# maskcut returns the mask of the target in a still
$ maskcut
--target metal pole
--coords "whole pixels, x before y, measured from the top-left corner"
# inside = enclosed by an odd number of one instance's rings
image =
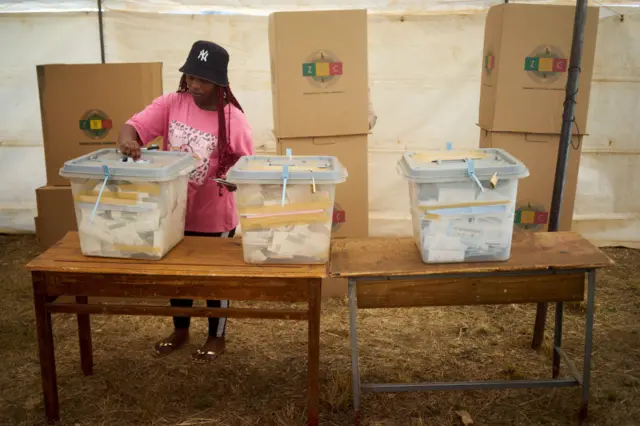
[[[555,379],[559,376],[560,368],[560,359],[561,355],[560,352],[562,344],[563,320],[563,314],[564,302],[556,302],[556,309],[554,345],[553,355],[552,374],[552,378]]]
[[[567,82],[560,142],[559,146],[549,222],[549,232],[556,232],[558,228],[563,195],[568,158],[571,145],[572,133],[581,62],[584,39],[584,32],[587,16],[588,0],[577,0],[574,22],[573,35]],[[539,303],[537,309],[532,345],[532,349],[539,349],[543,341],[548,305],[544,303]]]
[[[101,63],[105,64],[105,49],[104,40],[103,21],[103,17],[102,0],[97,0],[98,8],[98,15],[99,31],[99,35],[101,55]]]
[[[588,402],[590,389],[591,375],[591,359],[592,359],[594,315],[595,305],[596,277],[596,270],[592,270],[588,274],[587,310],[585,336],[585,340],[583,373],[582,394],[580,416],[580,420],[583,421],[586,419],[588,411]]]

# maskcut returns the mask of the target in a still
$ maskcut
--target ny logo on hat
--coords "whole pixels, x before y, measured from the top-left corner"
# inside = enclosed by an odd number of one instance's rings
[[[199,53],[198,55],[198,59],[204,62],[207,62],[207,58],[209,53],[207,50],[202,49]]]

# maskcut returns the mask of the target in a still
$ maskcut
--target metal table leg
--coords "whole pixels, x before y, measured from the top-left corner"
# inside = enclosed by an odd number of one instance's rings
[[[563,314],[564,308],[564,302],[556,302],[556,313],[554,335],[553,363],[552,372],[552,378],[556,379],[559,375],[560,369],[560,351],[562,343]]]
[[[350,319],[350,338],[352,357],[352,377],[353,399],[356,425],[360,422],[360,405],[362,393],[388,393],[445,390],[503,389],[542,388],[548,388],[582,386],[582,402],[580,414],[582,418],[586,418],[590,383],[592,340],[595,292],[595,270],[580,269],[572,272],[588,273],[587,318],[584,364],[583,374],[580,373],[566,353],[562,350],[562,343],[564,308],[564,302],[557,302],[554,335],[552,378],[548,379],[524,380],[461,381],[453,382],[393,383],[361,383],[360,379],[358,357],[357,323],[356,318],[358,305],[356,288],[357,280],[349,280],[349,290],[348,294]],[[559,379],[561,359],[572,377]],[[388,277],[367,277],[360,280],[377,280],[392,279]],[[411,276],[412,280],[432,278],[429,276]],[[393,277],[393,279],[402,279],[404,277]],[[465,274],[464,278],[474,274]],[[555,271],[550,273],[559,273]]]
[[[591,368],[592,348],[592,343],[594,319],[595,299],[596,275],[596,270],[589,270],[588,275],[587,308],[585,338],[584,361],[582,391],[582,396],[580,414],[580,419],[582,420],[586,419],[588,412],[588,401],[590,389]]]
[[[358,353],[357,322],[357,307],[356,284],[355,280],[349,279],[348,284],[349,313],[350,321],[350,337],[352,366],[352,385],[354,412],[354,423],[359,426],[360,423],[360,396],[361,392],[358,357]]]

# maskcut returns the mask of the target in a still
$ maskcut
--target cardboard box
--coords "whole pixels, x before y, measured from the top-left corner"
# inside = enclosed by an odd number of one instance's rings
[[[337,298],[346,297],[348,292],[348,282],[346,279],[332,278],[328,278],[323,280],[322,285],[322,297],[326,299],[327,298]]]
[[[37,207],[38,215],[35,219],[36,234],[41,247],[45,249],[48,248],[57,242],[69,232],[77,230],[76,218],[73,199],[70,187],[52,187],[48,186],[39,188],[36,191]]]
[[[526,165],[530,173],[529,177],[519,180],[516,208],[515,227],[527,230],[538,231],[547,231],[555,176],[555,173],[560,135],[491,132],[481,128],[480,148],[501,148],[508,152]],[[567,167],[559,227],[559,231],[570,231],[572,223],[582,145],[582,136],[575,135],[572,140]]]
[[[287,148],[291,148],[294,155],[315,155],[335,156],[348,171],[347,182],[337,185],[334,212],[334,221],[332,237],[364,238],[368,236],[369,229],[368,188],[368,135],[313,138],[287,139],[279,139],[277,143],[278,154],[284,155]]]
[[[572,40],[575,6],[515,4],[509,3],[491,7],[486,20],[479,120],[480,128],[496,131],[560,134],[562,117]],[[599,7],[589,7],[587,17],[575,118],[574,134],[587,134],[587,117],[591,82],[593,71],[599,13]]]
[[[162,63],[128,63],[121,64],[51,65],[41,65],[37,68],[47,179],[48,185],[57,186],[70,185],[67,180],[59,176],[59,171],[64,162],[99,149],[116,147],[119,129],[132,115],[142,110],[156,98],[162,94]]]
[[[368,132],[368,85],[367,10],[346,10],[342,11],[278,12],[269,15],[269,35],[275,133],[278,138],[292,138],[362,134]]]

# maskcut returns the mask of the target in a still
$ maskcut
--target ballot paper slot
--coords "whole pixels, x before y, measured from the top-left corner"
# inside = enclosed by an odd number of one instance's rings
[[[123,163],[143,164],[151,164],[151,162],[150,160],[146,160],[141,158],[137,160],[135,160],[131,157],[125,156],[123,157],[122,157],[120,161]]]
[[[265,166],[267,168],[274,167],[278,167],[289,166],[292,170],[301,171],[307,171],[311,172],[316,171],[329,171],[331,168],[331,164],[328,162],[309,162],[305,161],[301,164],[296,163],[292,160],[275,160],[271,159],[273,160],[269,160]]]
[[[464,161],[468,159],[484,159],[492,156],[489,153],[478,150],[454,150],[449,145],[447,150],[439,150],[425,151],[413,153],[409,153],[408,157],[419,163],[454,161]]]
[[[431,162],[439,165],[442,164],[456,164],[458,163],[463,164],[467,162],[467,158],[457,158],[459,159],[455,159],[431,160]]]

